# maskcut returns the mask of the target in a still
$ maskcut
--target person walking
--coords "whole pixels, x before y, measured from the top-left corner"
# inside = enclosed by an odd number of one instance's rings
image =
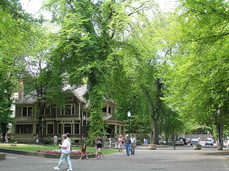
[[[58,138],[56,134],[53,138],[54,146],[57,146],[58,140]]]
[[[39,137],[37,133],[34,137],[35,143],[39,143]]]
[[[101,152],[102,148],[103,141],[100,135],[98,135],[96,139],[96,145],[97,143],[96,150],[96,158],[99,159],[100,159],[102,155],[102,150]]]
[[[120,155],[124,154],[121,152],[123,152],[124,144],[124,140],[122,136],[123,135],[119,135],[118,142],[117,141],[119,154]]]
[[[131,141],[128,135],[127,134],[125,139],[126,153],[128,157],[130,154],[130,147]]]
[[[55,168],[54,166],[54,170],[60,170],[60,168],[62,164],[64,161],[65,159],[68,164],[68,168],[67,171],[72,171],[72,164],[70,159],[70,155],[71,149],[70,151],[71,144],[67,138],[67,135],[65,134],[62,135],[62,141],[63,139],[62,145],[59,145],[59,146],[61,149],[61,154],[58,165]]]
[[[8,134],[6,132],[4,139],[5,137],[5,143],[8,143],[8,138],[9,140]]]
[[[84,134],[82,134],[81,137],[81,144],[80,142],[81,146],[80,144],[81,152],[81,157],[79,159],[80,161],[83,157],[83,155],[85,155],[87,161],[88,159],[88,158],[86,150],[86,142]]]
[[[131,154],[131,155],[135,155],[136,141],[136,139],[134,135],[132,135],[131,139],[130,137],[131,143],[131,148],[130,146]]]

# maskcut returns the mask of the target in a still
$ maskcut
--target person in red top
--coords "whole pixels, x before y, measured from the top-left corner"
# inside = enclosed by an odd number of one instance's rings
[[[81,146],[80,144],[81,150],[81,157],[79,159],[80,161],[83,157],[84,154],[86,158],[87,161],[88,159],[88,158],[86,150],[86,141],[83,133],[81,136]]]

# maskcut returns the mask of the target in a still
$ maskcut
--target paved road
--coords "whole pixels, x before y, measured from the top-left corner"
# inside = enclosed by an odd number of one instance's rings
[[[177,147],[174,151],[172,147],[154,150],[147,150],[143,147],[138,147],[137,151],[135,156],[128,156],[124,155],[120,156],[118,153],[109,155],[107,155],[103,158],[99,160],[94,159],[84,160],[72,160],[73,166],[74,171],[115,171],[125,170],[126,171],[229,171],[229,158],[228,153],[221,155],[218,154],[215,148],[204,148],[201,150],[192,150],[191,147]],[[53,167],[57,165],[58,161],[57,159],[52,159],[37,157],[19,155],[11,154],[7,154],[6,160],[0,161],[0,171],[52,171]],[[62,166],[62,170],[67,167],[65,163]]]

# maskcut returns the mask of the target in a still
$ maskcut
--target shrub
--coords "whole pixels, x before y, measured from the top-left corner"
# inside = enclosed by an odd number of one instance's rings
[[[43,139],[43,143],[46,144],[52,144],[53,142],[52,137],[44,137]]]

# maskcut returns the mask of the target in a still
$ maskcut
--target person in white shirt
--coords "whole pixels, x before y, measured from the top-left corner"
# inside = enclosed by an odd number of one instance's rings
[[[58,137],[55,135],[53,138],[54,146],[57,146],[58,141]]]
[[[136,139],[133,134],[131,138],[130,137],[131,143],[131,149],[130,147],[131,151],[131,155],[135,155]]]
[[[72,171],[72,166],[70,158],[71,149],[70,151],[71,144],[67,138],[68,138],[66,134],[63,134],[62,137],[62,141],[63,139],[62,145],[59,145],[59,146],[61,149],[61,154],[58,165],[57,167],[54,167],[54,170],[60,170],[60,168],[62,164],[64,161],[65,160],[66,160],[68,164],[68,168],[67,171]]]

